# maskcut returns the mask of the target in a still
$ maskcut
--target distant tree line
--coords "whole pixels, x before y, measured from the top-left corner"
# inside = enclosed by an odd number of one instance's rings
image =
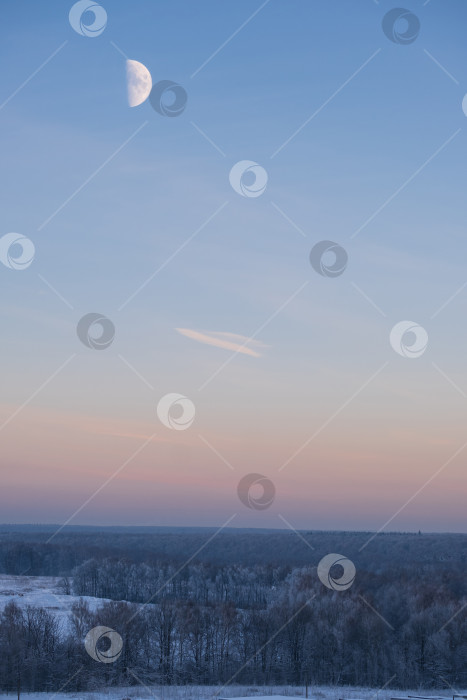
[[[66,683],[66,690],[78,692],[111,685],[154,684],[305,684],[343,684],[380,688],[393,678],[389,687],[435,689],[467,686],[467,657],[465,568],[418,566],[394,560],[371,571],[358,566],[356,582],[347,591],[330,591],[317,579],[316,566],[294,567],[257,564],[252,566],[193,562],[178,572],[177,562],[137,562],[119,558],[91,559],[80,564],[62,584],[75,595],[109,598],[94,611],[84,599],[76,598],[68,624],[54,612],[8,603],[0,617],[0,689],[13,692],[19,684],[24,691],[56,691]],[[121,656],[113,663],[106,664],[93,660],[85,651],[83,640],[88,631],[99,624],[116,630],[124,640]]]
[[[355,561],[360,569],[377,572],[391,568],[394,563],[415,571],[420,567],[436,571],[442,569],[447,572],[467,568],[467,536],[452,534],[381,533],[372,539],[371,546],[361,549],[372,535],[364,532],[301,532],[302,540],[293,532],[275,531],[261,533],[226,530],[216,535],[206,548],[205,543],[215,530],[183,529],[170,532],[138,528],[116,533],[113,528],[94,531],[84,527],[82,532],[71,532],[66,529],[55,535],[53,527],[47,533],[41,528],[17,532],[3,531],[0,525],[0,573],[54,576],[70,575],[74,568],[92,558],[100,559],[113,557],[136,563],[157,563],[162,562],[181,565],[197,552],[196,561],[216,566],[235,564],[251,567],[258,565],[285,566],[291,568],[308,566],[312,560],[311,551],[304,543],[303,539],[315,550],[316,560],[330,552],[342,552]]]

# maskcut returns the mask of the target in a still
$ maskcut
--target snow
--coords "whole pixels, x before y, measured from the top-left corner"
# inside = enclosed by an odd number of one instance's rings
[[[68,627],[72,604],[80,599],[88,603],[92,611],[96,610],[100,605],[107,601],[106,599],[84,596],[80,598],[74,596],[61,594],[59,584],[61,578],[40,576],[17,576],[0,574],[0,612],[12,600],[19,606],[23,608],[27,606],[42,607],[55,615],[65,630]]]

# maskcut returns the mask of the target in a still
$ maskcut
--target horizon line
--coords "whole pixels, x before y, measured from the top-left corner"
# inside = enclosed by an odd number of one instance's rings
[[[393,530],[385,532],[376,532],[372,530],[365,529],[359,530],[303,528],[295,528],[291,531],[289,528],[230,526],[225,528],[223,532],[230,531],[251,531],[281,533],[303,532],[313,534],[337,534],[341,533],[348,534],[364,535],[372,533],[377,536],[398,535],[456,535],[467,536],[467,532],[451,531],[425,531],[421,529],[415,530]],[[116,524],[107,525],[101,524],[82,524],[78,525],[67,525],[62,528],[62,533],[64,530],[83,529],[105,530],[116,529],[154,529],[177,530],[186,529],[197,530],[212,530],[217,528],[217,525],[165,525],[143,524],[126,524],[122,525]],[[3,528],[56,528],[60,526],[58,523],[0,523],[0,533]]]

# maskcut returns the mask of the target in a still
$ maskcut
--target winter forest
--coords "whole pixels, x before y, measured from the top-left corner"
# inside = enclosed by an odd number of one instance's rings
[[[69,599],[69,615],[64,618],[56,609],[24,604],[20,596],[0,596],[0,690],[15,691],[20,683],[23,691],[56,691],[68,681],[67,692],[140,683],[169,685],[251,683],[262,685],[317,684],[381,687],[392,677],[391,687],[430,689],[467,686],[467,638],[465,627],[467,537],[461,535],[381,534],[362,549],[369,537],[363,533],[301,533],[302,540],[294,533],[231,531],[222,534],[194,556],[211,533],[198,530],[120,533],[85,530],[63,533],[47,544],[47,532],[31,530],[3,532],[0,541],[0,574],[56,577],[57,593]],[[324,553],[341,551],[355,562],[356,580],[348,590],[329,590],[317,577],[317,564]],[[124,641],[121,655],[115,663],[96,663],[85,651],[83,640],[90,629],[100,624],[116,630]]]

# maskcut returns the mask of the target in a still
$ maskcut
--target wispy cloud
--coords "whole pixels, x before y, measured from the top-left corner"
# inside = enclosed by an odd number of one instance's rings
[[[214,346],[244,354],[254,357],[261,357],[261,353],[256,350],[268,347],[259,341],[251,339],[245,336],[238,334],[226,332],[206,331],[203,332],[195,330],[182,328],[175,328],[179,333],[198,342]]]
[[[148,422],[143,424],[141,420],[99,416],[73,412],[59,412],[43,407],[35,407],[27,406],[21,413],[21,419],[12,422],[10,430],[15,437],[20,432],[36,430],[34,431],[40,432],[41,438],[50,439],[50,431],[69,436],[75,434],[79,436],[86,434],[98,436],[106,436],[136,439],[142,441],[147,440],[151,437],[150,442],[168,443],[170,435],[160,434],[156,436],[151,434],[150,430],[155,425]],[[0,424],[18,409],[18,404],[0,403]]]

